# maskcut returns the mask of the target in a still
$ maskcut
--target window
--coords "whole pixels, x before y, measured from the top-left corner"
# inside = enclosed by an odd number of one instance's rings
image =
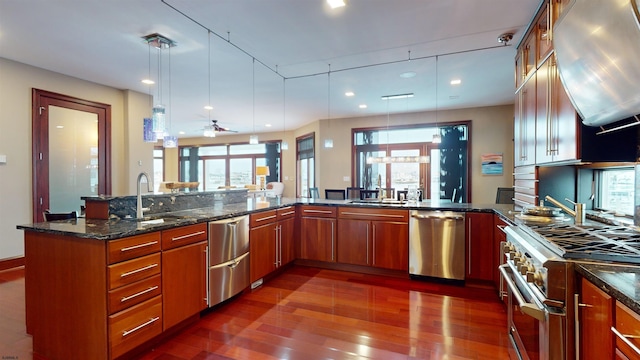
[[[239,188],[249,184],[256,184],[255,166],[269,166],[270,174],[265,181],[280,181],[280,143],[270,142],[258,144],[234,144],[199,146],[181,147],[179,152],[180,172],[180,181],[196,181],[200,183],[199,190],[206,191],[214,190],[226,186],[234,186]]]
[[[315,187],[315,173],[314,152],[315,134],[310,134],[296,139],[297,169],[297,197],[309,197],[309,188]]]
[[[610,211],[628,216],[633,216],[634,212],[634,194],[635,172],[633,168],[621,168],[617,169],[604,169],[596,171],[596,176],[598,187],[597,208],[607,211]]]
[[[160,147],[155,147],[153,151],[153,178],[154,190],[158,193],[160,184],[164,181],[164,148]]]
[[[415,185],[422,190],[424,198],[446,199],[455,202],[468,202],[469,195],[468,176],[468,124],[464,124],[435,127],[431,124],[411,127],[353,129],[354,155],[354,186],[370,189],[383,188],[393,188],[397,191],[407,189],[409,185]],[[368,157],[391,156],[430,156],[429,164],[411,163],[377,163],[369,164],[365,161]],[[442,137],[442,144],[435,144],[430,141],[439,130]]]

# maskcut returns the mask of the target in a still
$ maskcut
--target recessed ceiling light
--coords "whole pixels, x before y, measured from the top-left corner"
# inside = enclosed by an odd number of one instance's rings
[[[351,91],[347,91],[346,93],[345,91],[345,96],[350,97],[354,96],[355,94],[355,93]]]
[[[273,125],[271,124],[265,124],[265,127],[270,127]]]
[[[183,131],[179,131],[180,136],[181,135],[184,135],[186,133]]]
[[[366,104],[360,104],[359,107],[360,109],[364,109],[368,107],[367,106]]]
[[[155,82],[153,80],[149,79],[143,79],[141,82],[145,84],[150,85],[155,84]]]
[[[211,105],[207,105],[203,107],[205,108],[203,109],[208,110],[213,110],[213,107]]]
[[[411,78],[416,76],[417,75],[416,72],[410,71],[409,72],[405,72],[400,74],[400,77],[405,78]]]
[[[450,84],[453,85],[457,85],[461,84],[461,79],[454,79],[450,81]]]
[[[332,9],[343,7],[346,5],[344,0],[327,0],[327,2]]]

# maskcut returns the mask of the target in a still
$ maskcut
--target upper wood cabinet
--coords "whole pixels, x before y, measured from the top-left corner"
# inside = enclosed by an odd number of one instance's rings
[[[555,54],[551,53],[538,69],[536,73],[537,106],[536,117],[536,163],[540,164],[552,162],[574,160],[578,159],[578,123],[576,113],[561,83],[557,68]]]
[[[547,3],[542,9],[537,19],[535,28],[532,34],[536,36],[536,44],[537,48],[536,61],[538,67],[547,57],[552,49],[552,21],[551,17],[553,12],[551,3]]]
[[[514,136],[515,166],[529,165],[535,164],[536,138],[536,75],[535,73],[526,80],[516,93],[514,124]]]

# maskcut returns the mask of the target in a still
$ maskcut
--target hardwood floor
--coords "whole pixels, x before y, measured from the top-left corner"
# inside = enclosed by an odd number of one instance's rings
[[[141,357],[146,360],[209,359],[470,359],[508,359],[507,346],[506,311],[492,290],[462,287],[298,266],[294,266],[262,286],[206,312],[198,322]],[[16,360],[31,359],[31,338],[25,334],[24,315],[24,270],[0,271],[0,357],[15,356]]]

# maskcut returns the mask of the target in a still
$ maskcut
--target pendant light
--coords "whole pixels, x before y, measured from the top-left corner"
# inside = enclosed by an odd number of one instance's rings
[[[255,133],[255,58],[253,58],[252,67],[252,86],[253,118],[253,134],[250,136],[249,141],[250,144],[255,145],[259,143],[258,137]]]
[[[157,133],[153,131],[153,117],[143,118],[143,142],[157,143]],[[149,110],[153,108],[153,98],[151,94],[151,85],[155,84],[151,77],[151,44],[147,41],[148,49],[148,74],[147,78],[141,81],[148,86]]]
[[[438,124],[438,55],[436,55],[435,60],[435,114],[436,132],[433,136],[432,143],[436,144],[440,144],[442,140]]]
[[[211,112],[212,108],[211,87],[212,82],[211,73],[211,31],[207,29],[208,39],[208,63],[207,61],[208,67],[208,104],[203,108],[206,109],[208,113],[207,123],[204,128],[203,132],[203,136],[212,138],[216,136],[216,130],[211,122],[212,121]]]
[[[281,142],[281,150],[288,150],[288,143],[285,139],[286,135],[286,79],[287,78],[283,77],[283,138]]]
[[[329,63],[329,70],[327,74],[328,75],[328,79],[327,96],[328,100],[327,105],[328,103],[327,112],[327,124],[330,129],[331,113],[330,114],[331,106],[331,66]],[[333,140],[330,138],[326,138],[324,141],[324,148],[333,148]]]

